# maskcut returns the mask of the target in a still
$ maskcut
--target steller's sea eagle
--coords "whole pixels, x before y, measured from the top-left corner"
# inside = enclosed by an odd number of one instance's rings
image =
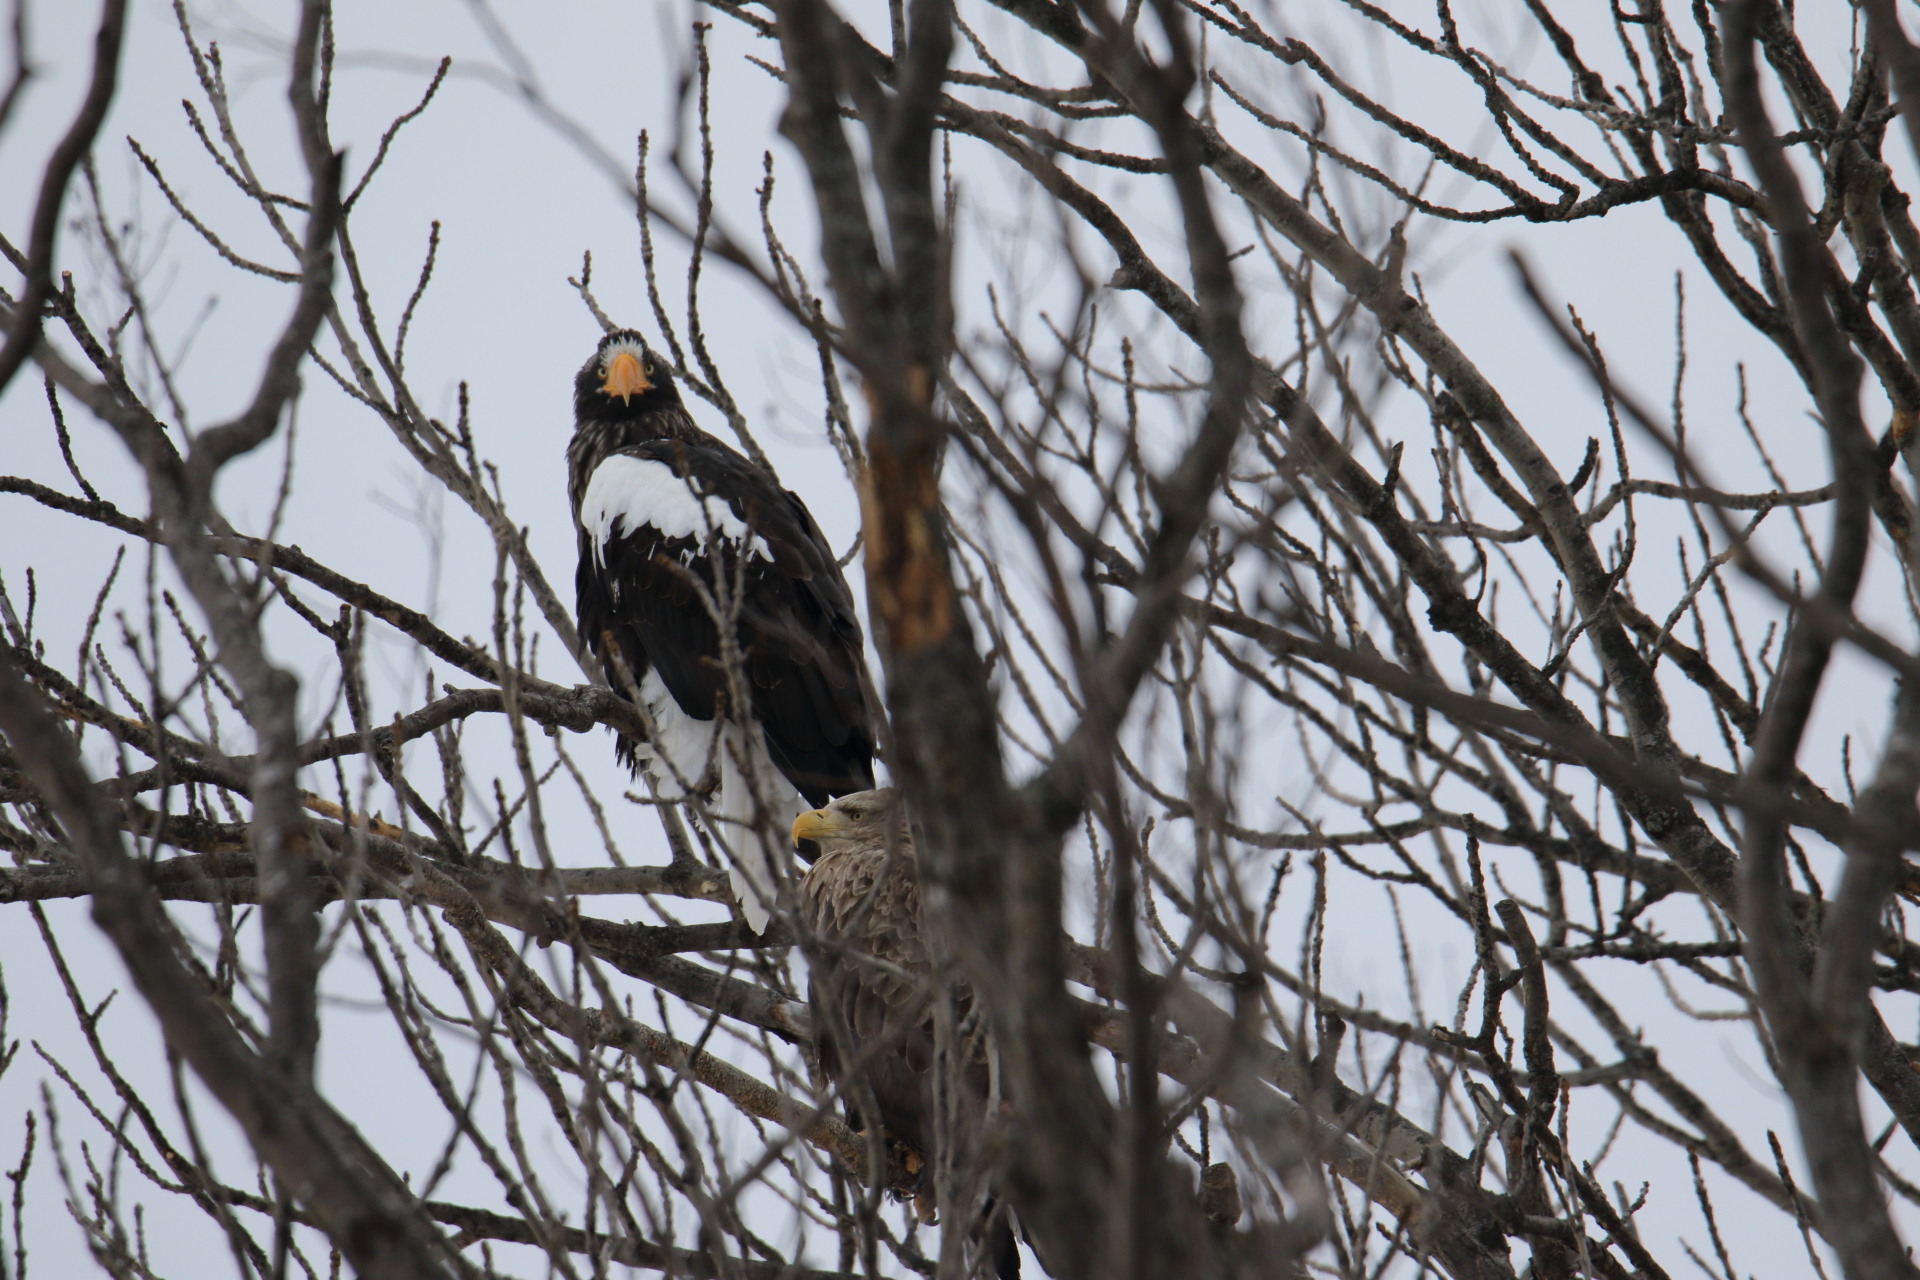
[[[818,959],[810,972],[809,997],[821,1071],[841,1085],[858,1113],[861,1094],[842,1074],[843,1063],[857,1062],[885,1133],[920,1157],[926,1178],[935,1151],[933,970],[926,941],[914,853],[905,811],[891,787],[842,796],[826,806],[798,815],[791,829],[795,841],[812,840],[821,851],[798,885],[799,916],[817,944]],[[968,1037],[963,1079],[953,1091],[956,1120],[948,1132],[961,1146],[954,1162],[964,1170],[980,1159],[990,1086],[984,1043],[977,1034]],[[983,1211],[986,1253],[1001,1280],[1017,1280],[1021,1262],[1009,1214],[988,1201]],[[962,992],[962,1019],[973,1002]]]
[[[812,806],[872,786],[875,721],[862,678],[862,636],[852,599],[833,552],[801,500],[763,469],[693,423],[666,368],[635,331],[607,333],[574,380],[575,430],[567,448],[569,492],[578,535],[577,614],[579,632],[618,693],[636,689],[652,724],[651,744],[620,736],[616,751],[631,769],[652,765],[664,799],[701,798],[715,820],[706,824],[731,855],[742,913],[755,933],[764,932],[774,894],[769,850],[756,831],[756,818],[764,813],[777,837],[801,806],[796,791]]]

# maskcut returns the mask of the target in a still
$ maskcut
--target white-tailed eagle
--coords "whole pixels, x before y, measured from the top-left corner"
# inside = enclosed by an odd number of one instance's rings
[[[798,884],[799,915],[814,944],[809,989],[815,1045],[822,1071],[841,1085],[858,1116],[869,1093],[885,1134],[920,1157],[928,1187],[938,1140],[933,1092],[935,979],[925,934],[914,850],[904,807],[888,788],[846,795],[821,808],[800,814],[790,829],[795,841],[810,840],[821,850]],[[953,1162],[965,1171],[981,1159],[990,1083],[983,1035],[977,1029],[963,1038],[961,1078],[951,1092],[957,1113],[945,1136],[959,1144]],[[988,1199],[983,1208],[985,1231],[974,1235],[1001,1280],[1017,1280],[1021,1262],[1009,1213]],[[964,1022],[973,1000],[962,990],[958,1017]],[[844,1077],[846,1063],[858,1064],[857,1080]]]

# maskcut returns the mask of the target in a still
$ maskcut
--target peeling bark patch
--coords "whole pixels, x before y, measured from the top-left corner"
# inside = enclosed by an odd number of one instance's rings
[[[939,644],[947,638],[953,626],[953,590],[938,529],[938,489],[931,450],[917,447],[903,457],[878,430],[869,432],[867,469],[862,478],[861,501],[870,606],[886,627],[888,640],[896,653],[909,656]]]

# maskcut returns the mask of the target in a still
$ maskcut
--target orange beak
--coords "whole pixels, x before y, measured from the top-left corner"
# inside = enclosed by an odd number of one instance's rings
[[[624,406],[632,396],[648,391],[650,384],[639,359],[630,352],[621,351],[614,356],[607,370],[602,389],[606,395],[621,397]]]

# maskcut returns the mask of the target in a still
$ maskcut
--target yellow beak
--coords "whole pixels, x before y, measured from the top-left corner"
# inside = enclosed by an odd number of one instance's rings
[[[602,389],[606,395],[620,397],[625,405],[631,397],[647,391],[650,385],[640,360],[629,351],[619,351],[613,358],[608,367]]]
[[[819,840],[840,834],[844,828],[844,821],[839,814],[827,809],[817,809],[801,813],[792,823],[791,834],[796,843],[804,839]]]

